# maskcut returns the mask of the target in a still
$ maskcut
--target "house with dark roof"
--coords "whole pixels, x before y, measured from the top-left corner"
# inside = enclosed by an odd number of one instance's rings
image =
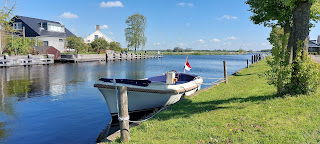
[[[65,26],[58,22],[28,17],[22,16],[18,16],[18,15],[13,18],[12,19],[12,23],[13,29],[17,31],[17,35],[22,36],[24,36],[28,38],[35,38],[35,39],[43,41],[43,46],[52,46],[61,52],[64,52],[66,47],[66,38],[74,35],[73,33],[68,30]]]
[[[317,42],[316,40],[309,40],[309,45],[308,52],[318,52],[319,54],[319,50],[320,46]]]
[[[308,52],[315,52],[319,53],[320,48],[319,50],[320,46],[320,36],[318,36],[317,40],[309,40],[309,44],[308,47],[309,45]]]

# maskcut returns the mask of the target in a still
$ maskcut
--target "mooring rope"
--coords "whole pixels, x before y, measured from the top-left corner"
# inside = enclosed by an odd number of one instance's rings
[[[221,78],[213,82],[209,83],[202,83],[202,85],[213,85],[218,82],[224,79],[225,78]]]
[[[148,120],[152,118],[159,113],[164,110],[168,108],[170,106],[166,106],[162,108],[158,111],[152,115],[143,120],[137,121],[133,121],[129,120],[129,122],[140,123]]]
[[[116,81],[117,80],[113,79],[113,83],[115,87],[116,99],[117,108],[118,116],[118,120],[120,121],[129,120],[129,116],[125,117],[126,118],[121,118],[119,114],[119,110],[118,97],[118,92],[117,88]]]

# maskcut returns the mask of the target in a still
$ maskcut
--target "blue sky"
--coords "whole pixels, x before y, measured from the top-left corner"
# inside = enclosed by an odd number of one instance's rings
[[[249,7],[245,5],[243,0],[122,0],[118,1],[96,0],[52,0],[48,1],[38,0],[17,0],[17,4],[15,14],[25,16],[43,19],[58,21],[62,23],[75,34],[84,38],[95,31],[95,25],[99,24],[104,29],[100,30],[106,35],[115,41],[120,42],[123,47],[126,47],[124,31],[127,26],[124,21],[132,14],[139,13],[147,17],[147,24],[146,33],[147,41],[145,49],[149,50],[154,49],[172,49],[177,46],[184,48],[201,49],[213,50],[218,49],[236,50],[240,48],[247,50],[258,50],[271,48],[270,43],[265,39],[269,36],[270,28],[266,28],[261,25],[254,25],[249,19],[252,13],[248,11]],[[320,26],[313,28],[310,34],[311,39],[316,39],[318,34],[320,34]]]

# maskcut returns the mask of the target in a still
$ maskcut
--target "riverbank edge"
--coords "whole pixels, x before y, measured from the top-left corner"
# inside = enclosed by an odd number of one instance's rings
[[[198,95],[203,92],[210,90],[215,87],[221,85],[219,84],[226,82],[224,81],[226,80],[222,79],[220,80],[213,85],[209,87],[204,88],[200,90],[189,96],[185,97],[182,98],[178,103],[182,101],[183,100],[192,98]],[[107,142],[113,142],[117,140],[119,137],[120,139],[120,130],[119,130],[114,133],[108,136],[108,137],[104,140],[105,141],[97,144],[103,144]],[[247,67],[246,67],[244,68],[243,68],[235,72],[230,75],[228,75],[228,78],[230,78],[236,75],[245,69],[247,69]],[[136,127],[143,123],[141,122],[138,122],[130,124],[130,129],[134,127]],[[252,64],[249,66],[253,65],[255,64]],[[148,117],[147,115],[146,117]]]

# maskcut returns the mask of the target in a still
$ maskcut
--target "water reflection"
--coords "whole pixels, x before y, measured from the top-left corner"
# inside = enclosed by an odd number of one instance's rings
[[[145,60],[139,60],[139,62],[130,61],[126,63],[125,68],[126,68],[125,73],[126,71],[126,77],[129,78],[136,79],[140,79],[145,78],[146,67],[145,64],[146,66]]]

